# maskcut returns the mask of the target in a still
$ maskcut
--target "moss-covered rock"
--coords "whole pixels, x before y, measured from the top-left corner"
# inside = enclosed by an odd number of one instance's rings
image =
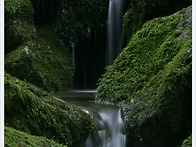
[[[51,29],[47,28],[48,29],[43,29],[38,31],[38,37],[33,40],[27,42],[22,45],[12,52],[5,56],[5,70],[9,73],[18,78],[22,80],[25,80],[39,87],[49,91],[56,91],[63,90],[70,87],[72,75],[73,75],[71,55],[63,46]]]
[[[126,48],[122,52],[111,67],[108,67],[106,72],[100,80],[97,90],[96,99],[100,99],[104,101],[123,103],[123,102],[127,104],[127,108],[125,109],[126,117],[126,126],[129,145],[140,147],[141,146],[173,146],[180,143],[184,137],[186,137],[191,131],[191,100],[192,86],[191,73],[192,60],[191,45],[192,41],[191,36],[191,9],[190,7],[179,12],[167,17],[153,19],[144,24],[142,28],[135,34],[133,36]]]
[[[80,109],[75,106],[69,104],[57,98],[26,82],[24,82],[12,77],[8,74],[5,74],[5,125],[21,131],[25,132],[29,134],[40,136],[44,136],[50,139],[52,138],[56,141],[65,145],[72,146],[76,146],[82,142],[86,140],[89,135],[95,128],[95,123],[93,119],[86,113]]]
[[[5,147],[21,146],[30,147],[46,146],[61,147],[68,147],[65,145],[63,145],[55,142],[55,141],[47,139],[46,137],[41,137],[30,135],[26,133],[19,131],[9,127],[5,127],[4,144]]]
[[[190,6],[192,1],[190,0],[144,0],[129,0],[130,6],[129,10],[128,10],[124,16],[123,21],[124,32],[126,36],[128,41],[131,39],[132,35],[138,31],[145,22],[152,19],[157,17],[161,17],[165,16],[170,15],[182,9],[183,8]]]
[[[7,53],[15,49],[21,44],[29,40],[34,37],[35,33],[35,29],[36,30],[33,24],[33,16],[34,10],[30,1],[31,0],[5,0],[5,49],[6,47],[5,52]]]

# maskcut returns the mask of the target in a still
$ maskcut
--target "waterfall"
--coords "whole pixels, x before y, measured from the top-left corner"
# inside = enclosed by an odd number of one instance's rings
[[[99,129],[96,133],[89,137],[86,143],[86,147],[125,147],[126,145],[126,135],[124,135],[124,122],[121,115],[121,109],[107,109],[100,111],[96,117],[95,118],[98,123],[99,127]]]
[[[119,54],[121,51],[123,47],[123,41],[122,24],[122,17],[124,13],[125,9],[126,0],[110,0],[109,4],[108,15],[108,35],[107,43],[106,56],[106,65],[111,65],[116,58]]]

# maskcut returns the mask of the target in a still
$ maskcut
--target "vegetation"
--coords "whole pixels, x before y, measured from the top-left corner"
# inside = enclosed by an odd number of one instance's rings
[[[65,145],[63,145],[55,142],[55,141],[47,139],[46,137],[42,137],[34,136],[28,134],[14,129],[9,127],[5,127],[5,137],[4,135],[5,142],[4,146],[6,147],[21,146],[30,147],[45,146],[62,147],[68,147]]]
[[[34,10],[32,5],[30,1],[31,0],[16,0],[18,1],[10,0],[5,0],[5,14],[6,22],[11,21],[9,20],[14,20],[19,19],[23,21],[25,21],[30,24],[33,24],[33,16]]]
[[[39,87],[49,91],[56,91],[63,90],[70,87],[72,77],[73,73],[72,66],[71,56],[69,52],[63,46],[58,39],[55,33],[54,34],[50,28],[45,28],[39,30],[36,38],[23,44],[5,57],[5,70],[9,73],[22,80],[25,80]]]
[[[75,0],[71,0],[67,1],[62,1],[62,3],[60,7],[60,11],[58,12],[57,25],[57,30],[58,34],[67,46],[71,48],[74,44],[76,44],[79,38],[83,38],[90,37],[90,33],[92,32],[96,34],[97,29],[100,28],[105,27],[106,25],[107,16],[108,0],[104,1],[105,0],[79,0],[81,1]]]
[[[93,119],[86,113],[80,109],[63,101],[56,98],[52,95],[26,82],[22,81],[10,76],[9,74],[5,74],[5,125],[24,132],[35,135],[40,136],[44,136],[50,139],[54,139],[56,141],[65,145],[71,146],[75,146],[86,140],[89,135],[95,128],[95,123]]]
[[[34,10],[30,1],[31,0],[16,0],[18,1],[12,0],[5,0],[5,52],[7,53],[15,49],[21,44],[33,38],[36,30],[33,24],[33,16]]]
[[[108,1],[100,0],[70,0],[66,1],[50,0],[45,1],[35,0],[5,0],[5,72],[5,146],[77,146],[85,141],[91,132],[96,129],[94,120],[82,110],[59,99],[44,90],[51,92],[63,90],[70,87],[73,73],[70,50],[80,41],[84,44],[88,44],[89,38],[93,36],[96,41],[96,34],[100,35],[98,31],[106,25]],[[191,4],[191,0],[169,1],[146,0],[145,2],[141,0],[130,1],[130,8],[125,15],[123,21],[126,35],[129,42],[127,46],[115,61],[113,65],[107,68],[107,71],[100,80],[97,90],[96,99],[100,99],[104,102],[108,101],[127,105],[124,109],[126,117],[127,136],[129,145],[133,146],[172,146],[182,143],[182,146],[191,146],[191,94],[192,90],[191,83],[191,70],[192,62],[191,45],[192,41],[191,34],[191,7],[183,10],[170,16],[161,18],[154,18],[158,16],[164,16]],[[45,27],[50,23],[55,26],[58,36],[54,33],[54,28],[50,27]],[[55,11],[50,8],[51,2],[55,2]],[[44,14],[38,19],[32,17]],[[44,4],[44,12],[42,12],[41,4]],[[51,14],[45,15],[48,10],[51,10]],[[43,18],[43,23],[39,22]]]
[[[146,1],[140,0],[129,0],[130,6],[129,10],[128,10],[124,16],[123,21],[124,32],[127,39],[129,41],[134,33],[136,33],[142,26],[145,22],[154,18],[166,16],[170,15],[178,11],[191,5],[192,0],[144,0]]]
[[[100,80],[97,90],[96,99],[100,99],[104,102],[108,101],[116,103],[125,103],[128,107],[124,109],[127,116],[126,124],[128,137],[132,142],[129,143],[134,146],[143,146],[148,144],[148,146],[173,146],[179,142],[190,133],[191,129],[191,67],[192,63],[191,60],[192,56],[191,51],[191,8],[188,8],[168,17],[157,18],[147,22],[142,27],[132,38],[127,46],[115,61],[113,65],[107,68],[107,71]],[[151,136],[148,132],[152,132]]]
[[[191,135],[186,139],[184,140],[181,147],[192,147],[192,135]]]

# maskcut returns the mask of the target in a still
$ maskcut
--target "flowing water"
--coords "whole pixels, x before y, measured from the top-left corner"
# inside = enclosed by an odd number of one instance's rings
[[[108,105],[97,103],[94,102],[94,95],[95,91],[88,90],[86,91],[76,90],[72,90],[67,92],[58,94],[56,95],[62,98],[69,103],[75,104],[84,110],[88,113],[93,116],[93,117],[96,121],[98,125],[98,131],[94,133],[88,138],[86,142],[85,147],[125,147],[126,145],[126,135],[124,135],[124,123],[121,108],[112,105]]]
[[[108,33],[107,45],[106,56],[106,65],[111,65],[116,58],[119,54],[121,51],[123,47],[123,36],[122,21],[123,15],[125,11],[126,0],[110,0],[109,4],[108,15],[108,20],[107,24],[108,28],[107,27]]]

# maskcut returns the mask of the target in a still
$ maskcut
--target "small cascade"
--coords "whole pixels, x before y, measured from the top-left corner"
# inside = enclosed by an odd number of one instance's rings
[[[121,115],[121,109],[103,109],[102,111],[98,112],[97,116],[95,116],[96,121],[97,121],[99,126],[99,130],[96,133],[89,137],[86,143],[86,147],[125,147],[126,145],[126,135],[124,135],[124,122]]]
[[[106,58],[106,65],[111,65],[116,58],[119,54],[121,51],[123,47],[123,41],[122,24],[122,18],[125,10],[126,0],[110,0],[109,4],[108,15],[108,37],[107,41]]]
[[[105,104],[98,103],[94,101],[94,97],[96,90],[70,90],[68,91],[54,94],[58,97],[60,97],[66,101],[66,102],[77,105],[79,107],[92,116],[95,120],[97,122],[98,130],[89,136],[86,142],[84,144],[84,142],[80,145],[77,146],[82,147],[126,147],[125,123],[122,113],[122,108],[113,105]]]

